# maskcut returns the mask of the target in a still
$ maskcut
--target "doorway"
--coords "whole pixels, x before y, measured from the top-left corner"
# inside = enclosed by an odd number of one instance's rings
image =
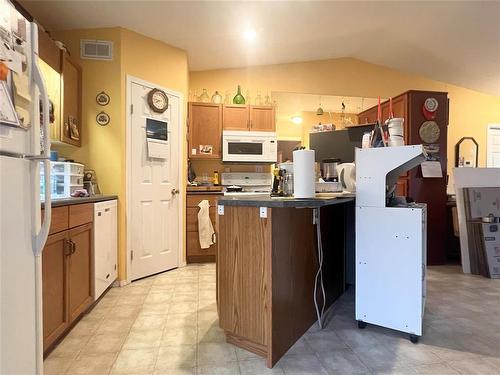
[[[181,240],[182,196],[180,192],[180,174],[182,163],[180,148],[181,142],[180,138],[181,98],[180,94],[133,77],[127,77],[127,107],[128,111],[127,132],[127,250],[127,280],[131,281],[178,267],[181,258],[182,244]],[[160,90],[168,96],[168,108],[163,112],[157,112],[150,106],[149,95],[153,89]]]

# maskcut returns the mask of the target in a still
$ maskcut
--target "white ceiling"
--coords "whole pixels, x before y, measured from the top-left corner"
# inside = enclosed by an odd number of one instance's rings
[[[78,0],[56,1],[20,1],[43,23],[54,29],[83,28],[122,26],[188,51],[190,70],[199,70],[292,62],[344,57],[351,57],[500,96],[500,2],[456,1],[290,1],[286,2],[258,1],[251,2],[237,1],[86,1]],[[258,39],[252,44],[243,40],[242,35],[247,28],[255,28]]]
[[[341,113],[342,109],[342,101],[346,105],[345,113],[352,113],[357,114],[376,105],[379,99],[373,98],[351,97],[335,96],[308,94],[302,94],[283,92],[272,92],[272,100],[276,102],[279,113],[287,115],[300,114],[300,112],[305,111],[316,112],[321,101],[321,106],[325,113],[328,112]],[[381,99],[381,101],[385,101],[385,99]]]

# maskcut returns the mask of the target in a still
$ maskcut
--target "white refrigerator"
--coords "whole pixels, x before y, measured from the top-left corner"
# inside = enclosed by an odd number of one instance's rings
[[[49,106],[46,89],[37,63],[38,39],[36,25],[23,17],[8,0],[0,0],[0,63],[8,67],[5,79],[0,81],[0,374],[20,375],[43,374],[43,351],[41,253],[48,234],[51,214],[50,187],[50,167],[49,163],[50,145],[48,124]],[[45,190],[45,206],[43,224],[41,218],[40,193],[40,168],[44,168]]]

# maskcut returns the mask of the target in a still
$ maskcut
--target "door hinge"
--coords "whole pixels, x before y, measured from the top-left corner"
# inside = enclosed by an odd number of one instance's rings
[[[131,104],[130,109],[130,114],[133,114],[133,104]]]
[[[134,257],[134,253],[132,249],[131,254],[131,261],[133,261]]]

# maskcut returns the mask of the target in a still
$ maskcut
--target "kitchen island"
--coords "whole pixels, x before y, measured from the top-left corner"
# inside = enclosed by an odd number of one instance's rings
[[[217,279],[218,307],[220,327],[225,330],[227,342],[253,352],[266,358],[267,366],[271,368],[308,329],[317,319],[314,303],[314,283],[319,264],[318,259],[316,229],[317,213],[319,213],[324,256],[323,267],[327,307],[342,294],[345,288],[346,249],[353,247],[354,198],[316,199],[272,198],[267,196],[227,197],[218,198],[218,212],[217,219],[219,251],[217,257]],[[317,297],[321,300],[318,287]]]

